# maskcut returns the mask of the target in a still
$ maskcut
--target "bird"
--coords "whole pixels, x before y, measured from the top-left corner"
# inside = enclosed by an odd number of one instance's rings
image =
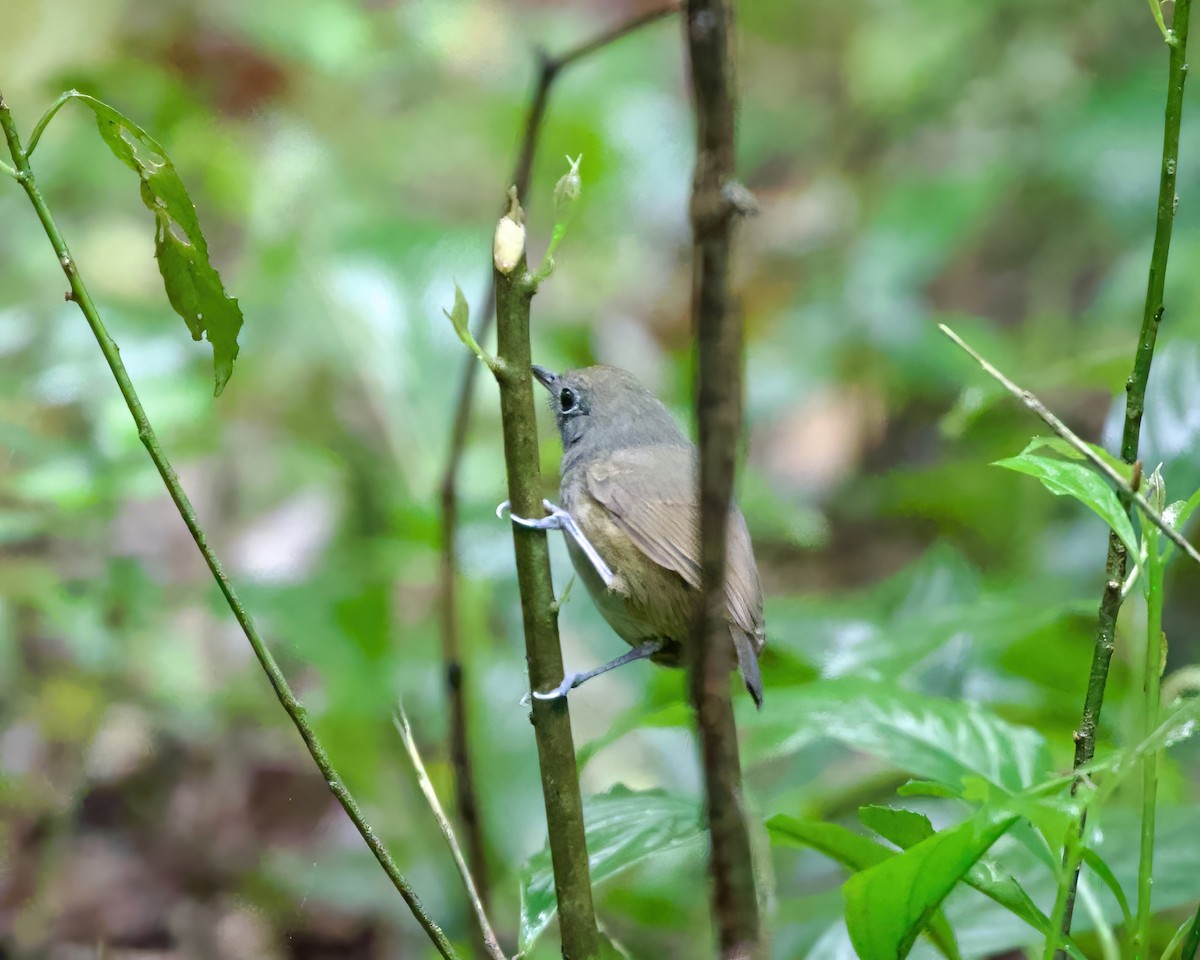
[[[560,505],[546,501],[546,518],[510,518],[523,526],[562,530],[577,574],[605,620],[632,650],[589,672],[569,674],[554,691],[533,693],[543,699],[563,696],[588,679],[631,661],[646,658],[662,666],[683,666],[701,577],[696,448],[681,431],[666,407],[630,373],[612,366],[597,365],[557,374],[533,364],[532,375],[548,392],[562,442]],[[763,690],[758,658],[766,639],[761,585],[748,529],[740,510],[731,503],[727,527],[725,613],[741,676],[757,707],[762,708]],[[507,501],[496,508],[499,515],[507,508]]]

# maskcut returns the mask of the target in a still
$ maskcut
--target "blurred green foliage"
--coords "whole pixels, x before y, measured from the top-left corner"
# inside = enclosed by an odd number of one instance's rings
[[[1145,286],[1157,186],[1167,54],[1144,4],[925,0],[857,5],[762,0],[740,10],[740,170],[763,210],[740,229],[737,277],[748,329],[748,439],[741,492],[767,592],[766,710],[745,717],[748,791],[754,811],[853,825],[860,804],[887,803],[907,777],[985,776],[1016,790],[1069,765],[1102,587],[1105,526],[1082,506],[989,463],[1016,454],[1040,427],[936,331],[946,321],[1088,438],[1113,447]],[[402,693],[440,793],[451,799],[436,606],[438,490],[464,348],[443,316],[460,282],[474,312],[483,302],[491,238],[532,80],[535,44],[559,50],[612,24],[636,3],[502,4],[493,0],[182,2],[33,0],[4,10],[0,84],[24,132],[59,92],[73,86],[115,105],[162,143],[192,195],[216,265],[247,317],[234,376],[218,401],[211,398],[211,354],[178,329],[154,266],[152,220],[85,113],[67,108],[48,128],[34,161],[44,191],[194,504],[347,779],[435,917],[466,945],[472,928],[447,857],[389,724],[393,699]],[[151,947],[218,957],[425,956],[430,949],[311,769],[165,495],[21,189],[0,176],[0,953],[65,957],[104,941],[118,957]],[[582,154],[583,191],[554,273],[534,303],[535,360],[555,368],[601,360],[631,369],[688,419],[691,127],[677,23],[652,26],[566,71],[555,88],[527,203],[533,255],[550,240],[552,188],[567,154]],[[509,530],[491,512],[505,492],[495,387],[481,376],[462,473],[462,622],[496,925],[511,948],[543,875],[521,872],[546,832],[530,726]],[[598,679],[571,696],[577,744],[591,742],[582,782],[600,808],[625,788],[662,790],[664,843],[682,842],[700,782],[679,675],[641,664]],[[1199,485],[1200,255],[1200,119],[1189,102],[1181,143],[1180,205],[1142,449],[1178,498]],[[626,871],[599,889],[603,925],[633,956],[695,957],[708,947],[706,883],[696,843],[653,857],[638,846],[658,807],[627,802]],[[837,865],[810,850],[772,849],[757,825],[779,957],[851,957]],[[1197,887],[1195,747],[1180,743],[1161,774],[1157,909],[1189,910]],[[1132,741],[1142,616],[1136,599],[1125,606],[1101,732],[1101,755]],[[962,888],[944,906],[964,957],[1040,943],[1027,925]],[[1167,580],[1168,673],[1196,659],[1200,572],[1176,563]],[[1138,860],[1133,788],[1121,788],[1096,825],[1106,860],[1129,891]],[[578,669],[619,652],[612,634],[577,591],[561,616],[567,662]],[[1008,835],[990,851],[1049,913],[1054,882],[1027,847]],[[957,800],[905,798],[941,828],[963,815]],[[546,419],[543,466],[552,490],[558,442]],[[553,545],[558,583],[569,575],[565,550]],[[1121,913],[1091,878],[1110,923]],[[1165,913],[1162,944],[1185,914]]]

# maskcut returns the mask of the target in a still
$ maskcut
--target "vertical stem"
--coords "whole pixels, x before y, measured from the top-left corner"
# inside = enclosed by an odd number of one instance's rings
[[[1044,951],[1044,960],[1049,960],[1053,957],[1066,956],[1065,951],[1061,951],[1059,945],[1066,939],[1067,935],[1063,928],[1067,910],[1076,888],[1069,878],[1076,877],[1082,860],[1083,850],[1083,838],[1078,830],[1069,829],[1064,846],[1064,857],[1054,906],[1050,918],[1049,932]]]
[[[1132,370],[1126,384],[1126,406],[1120,457],[1130,465],[1137,460],[1144,403],[1158,331],[1164,312],[1163,300],[1166,270],[1177,201],[1176,184],[1184,87],[1188,70],[1186,54],[1191,0],[1176,0],[1169,40],[1169,64],[1156,225],[1141,328]],[[1120,588],[1127,571],[1126,549],[1116,534],[1110,534],[1105,570],[1105,584],[1099,608],[1096,640],[1080,725],[1076,735],[1074,766],[1078,769],[1091,761],[1095,752],[1095,742],[1114,645],[1118,612],[1121,604]],[[1078,868],[1071,878],[1062,931],[1068,934],[1072,923]],[[1086,812],[1081,818],[1079,828],[1081,834],[1086,826]],[[1128,498],[1121,497],[1123,505],[1129,510]]]
[[[119,348],[107,331],[69,251],[38,188],[8,106],[0,94],[0,122],[21,183],[58,258],[71,289],[71,299],[78,304],[106,360],[138,430],[138,434],[227,603],[251,645],[276,694],[329,787],[404,900],[443,958],[457,960],[457,955],[441,929],[430,918],[410,884],[400,872],[385,845],[374,832],[309,723],[306,710],[296,698],[210,545],[175,471],[165,455],[121,359]]]
[[[532,721],[535,729],[564,957],[574,960],[589,960],[599,955],[599,935],[594,912],[582,808],[568,704],[566,697],[550,700],[532,699]],[[495,272],[500,396],[509,501],[513,515],[528,517],[544,516],[535,411],[530,371],[531,355],[529,328],[530,306],[535,287],[523,255],[510,275]],[[564,678],[546,532],[513,524],[514,547],[522,610],[531,690],[551,689]]]
[[[1147,629],[1143,685],[1143,739],[1148,739],[1157,727],[1160,710],[1160,687],[1163,652],[1162,634],[1163,584],[1164,571],[1157,530],[1148,526],[1144,533],[1147,546]],[[1148,960],[1149,953],[1156,810],[1158,750],[1148,750],[1142,760],[1142,815],[1138,879],[1138,899],[1134,945],[1135,959]]]
[[[458,473],[465,447],[471,409],[470,404],[479,362],[472,354],[465,355],[454,411],[449,451],[441,482],[441,556],[439,576],[439,602],[443,662],[450,713],[450,757],[455,776],[456,803],[467,841],[468,855],[484,906],[489,900],[485,848],[470,754],[461,636],[457,607],[457,573]],[[552,87],[564,68],[601,50],[634,31],[678,11],[678,2],[670,2],[635,16],[555,57],[538,53],[538,74],[526,116],[520,147],[511,180],[521,198],[528,195],[532,167]],[[475,339],[482,344],[487,335],[494,315],[496,286],[491,282],[476,326]]]
[[[693,317],[698,361],[697,413],[700,469],[701,593],[694,618],[690,678],[704,769],[707,813],[711,838],[710,864],[714,910],[722,958],[749,957],[760,953],[760,928],[751,850],[744,814],[737,736],[730,697],[729,675],[734,661],[724,594],[727,522],[742,415],[742,322],[729,291],[731,238],[737,211],[733,199],[735,91],[733,73],[733,11],[727,0],[688,0],[685,6],[685,30],[697,119],[697,155],[691,206],[694,241]]]
[[[450,714],[450,753],[458,812],[466,837],[471,868],[478,882],[481,899],[486,907],[489,897],[485,842],[476,794],[468,733],[468,704],[465,690],[461,635],[458,619],[457,581],[458,573],[458,472],[465,449],[471,409],[471,398],[480,362],[475,355],[468,352],[465,356],[452,425],[450,446],[441,486],[441,550],[439,588],[442,652]],[[513,180],[519,196],[526,196],[534,156],[551,86],[560,69],[557,62],[543,55],[539,59],[538,81],[531,100]],[[494,280],[490,285],[476,325],[475,338],[480,344],[486,337],[495,314],[496,288]]]

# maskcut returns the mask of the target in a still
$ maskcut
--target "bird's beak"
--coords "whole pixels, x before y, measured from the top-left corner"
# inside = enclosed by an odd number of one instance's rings
[[[534,364],[530,366],[533,374],[537,381],[541,384],[549,391],[553,392],[559,379],[558,375],[543,367]]]

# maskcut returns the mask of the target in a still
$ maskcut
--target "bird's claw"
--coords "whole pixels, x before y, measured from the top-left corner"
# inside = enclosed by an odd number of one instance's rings
[[[512,513],[509,500],[504,500],[496,507],[496,516],[502,519],[505,512],[509,512],[509,517],[512,522],[527,528],[549,530],[562,529],[562,517],[569,517],[568,513],[548,500],[543,500],[543,505],[549,515],[543,518],[527,518],[518,516]]]
[[[528,706],[531,702],[531,697],[540,700],[552,700],[566,697],[569,692],[582,681],[582,675],[578,673],[573,673],[565,676],[562,682],[553,690],[546,692],[533,691],[525,693],[520,700],[520,706]]]
[[[607,564],[580,529],[568,511],[548,500],[543,500],[543,505],[548,515],[542,518],[524,518],[512,514],[509,500],[504,500],[496,508],[496,516],[502,519],[506,510],[512,522],[530,529],[553,530],[561,530],[569,536],[585,554],[607,589],[612,589],[616,578]]]
[[[553,690],[547,692],[533,691],[532,697],[541,700],[552,700],[566,697],[569,692],[581,681],[581,675],[577,673],[573,673],[565,676],[562,682]]]

